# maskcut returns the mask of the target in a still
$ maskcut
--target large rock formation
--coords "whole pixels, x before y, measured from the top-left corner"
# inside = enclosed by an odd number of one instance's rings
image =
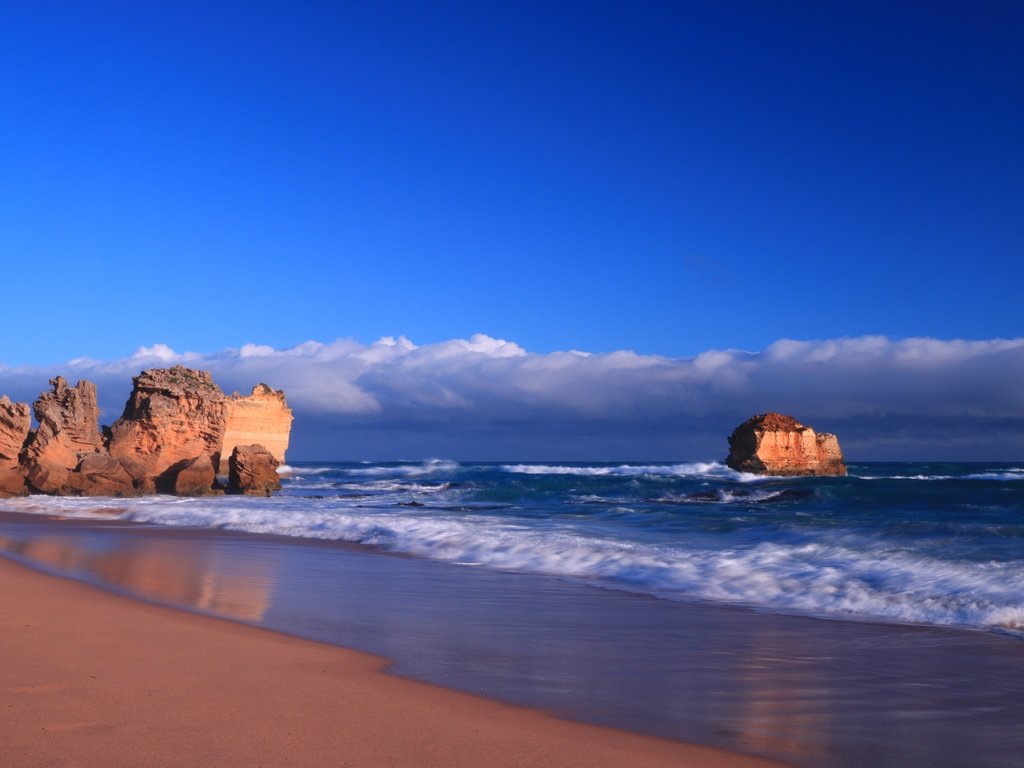
[[[236,393],[227,401],[226,427],[220,454],[220,473],[228,472],[228,460],[235,446],[260,444],[281,464],[285,463],[293,414],[285,400],[284,392],[270,387],[265,384],[258,384],[249,396],[243,397]]]
[[[31,425],[31,415],[28,403],[14,403],[6,395],[0,398],[0,498],[26,494],[28,490],[25,484],[25,473],[19,463],[19,456],[30,431]]]
[[[76,489],[68,487],[69,476],[78,466],[84,456],[105,451],[98,423],[98,408],[95,384],[81,380],[71,388],[61,376],[50,380],[51,391],[43,393],[36,401],[33,409],[39,425],[35,432],[30,434],[20,458],[21,463],[26,472],[29,485],[38,492],[52,494],[75,493]]]
[[[145,473],[144,491],[156,490],[156,479],[177,463],[206,455],[215,466],[219,458],[226,425],[226,398],[208,372],[179,367],[146,370],[133,379],[134,387],[121,418],[111,426],[109,449],[112,456],[131,460],[141,466]]]
[[[768,413],[755,416],[737,427],[729,437],[730,453],[726,461],[728,466],[738,471],[769,475],[794,476],[845,476],[847,472],[837,437],[828,433],[816,433],[812,428],[802,425],[792,417],[777,413]]]
[[[167,369],[149,369],[133,379],[134,387],[121,418],[101,434],[95,384],[82,380],[73,388],[60,376],[50,381],[51,390],[42,394],[33,406],[39,426],[32,432],[29,407],[0,396],[0,498],[30,492],[64,495],[128,496],[154,492],[195,495],[224,492],[217,484],[216,474],[222,452],[236,455],[231,467],[233,492],[264,495],[281,488],[276,468],[283,461],[293,417],[282,392],[261,384],[248,396],[227,398],[207,372],[178,366]]]
[[[228,492],[252,495],[270,496],[272,491],[279,490],[281,486],[277,468],[279,464],[275,457],[261,445],[235,446],[229,458],[229,477]]]

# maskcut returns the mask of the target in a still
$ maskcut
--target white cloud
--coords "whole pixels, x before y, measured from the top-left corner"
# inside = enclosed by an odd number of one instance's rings
[[[725,453],[725,437],[735,424],[755,413],[773,409],[791,413],[816,428],[838,432],[849,455],[865,458],[1020,458],[1024,451],[1024,338],[975,341],[916,338],[897,340],[876,336],[807,341],[781,339],[760,352],[709,350],[693,358],[675,359],[626,351],[598,355],[572,351],[533,355],[514,342],[480,335],[419,346],[404,337],[385,337],[367,346],[347,338],[328,342],[309,341],[284,350],[254,343],[209,354],[178,353],[164,344],[142,347],[128,358],[110,361],[79,359],[51,368],[0,368],[0,392],[32,401],[54,374],[97,381],[105,422],[117,417],[139,369],[181,362],[210,371],[226,391],[246,391],[260,380],[285,390],[297,416],[293,444],[298,456],[361,458],[447,454],[481,458],[712,458]]]

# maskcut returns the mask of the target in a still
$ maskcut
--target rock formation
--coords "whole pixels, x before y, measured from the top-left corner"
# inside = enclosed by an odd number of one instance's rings
[[[212,459],[209,455],[204,454],[193,458],[180,461],[166,470],[156,481],[157,490],[163,493],[169,493],[181,496],[198,496],[224,492],[215,488],[216,476]]]
[[[755,416],[737,427],[729,437],[730,453],[726,461],[728,466],[738,471],[767,475],[796,476],[845,476],[847,472],[837,437],[828,433],[816,433],[812,428],[802,425],[792,417],[777,413],[768,413]]]
[[[220,470],[222,474],[228,472],[228,458],[236,446],[260,444],[281,464],[285,463],[291,425],[293,418],[291,409],[286,404],[284,392],[270,387],[265,384],[258,384],[249,396],[243,397],[236,393],[227,401],[226,428],[220,453]]]
[[[63,487],[56,492],[62,495],[109,496],[121,497],[139,495],[142,484],[142,476],[137,473],[133,474],[128,463],[103,453],[92,453],[84,456],[73,472],[68,473]]]
[[[260,444],[236,446],[229,457],[229,476],[228,493],[269,496],[272,491],[279,490],[281,486],[277,468],[280,464],[271,453]]]
[[[234,452],[232,492],[267,495],[281,487],[276,470],[287,448],[292,417],[283,393],[261,384],[248,396],[227,398],[207,372],[177,366],[169,369],[149,369],[133,379],[134,387],[121,418],[101,433],[95,384],[84,380],[71,388],[63,378],[55,377],[33,406],[39,428],[32,430],[29,406],[0,396],[0,498],[32,492],[60,495],[128,496],[156,492],[195,496],[223,492],[215,475],[222,452]]]
[[[28,490],[25,484],[25,474],[19,463],[19,456],[30,431],[31,425],[30,409],[27,403],[13,403],[6,395],[0,398],[0,498],[26,494]]]
[[[121,418],[111,426],[109,448],[111,456],[128,459],[139,464],[145,471],[144,491],[156,490],[156,479],[179,462],[192,460],[205,454],[215,466],[219,458],[226,425],[226,398],[208,372],[179,367],[146,370],[133,379],[134,387]]]
[[[98,417],[99,413],[95,385],[87,380],[79,382],[71,388],[61,376],[50,380],[51,390],[40,395],[33,408],[39,427],[29,435],[20,459],[31,488],[41,493],[60,494],[76,491],[68,487],[69,474],[75,470],[84,456],[104,451],[103,440],[99,430]]]

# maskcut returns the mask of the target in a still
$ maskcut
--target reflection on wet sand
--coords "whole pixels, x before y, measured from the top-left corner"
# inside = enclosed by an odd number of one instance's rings
[[[393,673],[541,709],[573,719],[765,755],[800,766],[919,768],[971,765],[980,768],[1018,768],[1024,746],[1024,642],[990,633],[787,617],[713,605],[673,603],[546,577],[466,568],[414,558],[387,556],[364,548],[199,529],[173,529],[98,522],[5,519],[0,512],[0,549],[31,565],[159,601],[374,653],[391,659]]]
[[[149,599],[192,608],[243,621],[260,621],[270,606],[271,589],[277,562],[273,559],[241,559],[229,564],[206,548],[189,549],[176,542],[140,539],[135,541],[119,540],[115,549],[97,549],[80,536],[38,535],[27,540],[0,536],[0,548],[33,562],[65,572],[80,574]]]
[[[826,667],[812,658],[789,656],[772,652],[786,647],[786,638],[767,622],[762,625],[754,624],[748,654],[739,656],[737,667],[737,680],[744,694],[737,697],[740,711],[736,719],[738,740],[744,748],[756,753],[784,754],[801,762],[817,763],[829,753],[831,715],[827,707],[821,705],[834,695]]]

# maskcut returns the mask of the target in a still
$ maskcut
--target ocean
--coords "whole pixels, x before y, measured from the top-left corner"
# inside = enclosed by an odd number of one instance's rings
[[[0,549],[29,564],[157,601],[375,652],[394,660],[393,672],[552,711],[563,716],[780,758],[802,765],[1019,765],[1024,734],[1024,464],[853,463],[844,478],[775,478],[738,473],[719,463],[482,463],[436,460],[423,462],[299,463],[283,468],[283,491],[273,498],[146,498],[127,500],[33,497],[2,502],[14,518],[0,522]]]

